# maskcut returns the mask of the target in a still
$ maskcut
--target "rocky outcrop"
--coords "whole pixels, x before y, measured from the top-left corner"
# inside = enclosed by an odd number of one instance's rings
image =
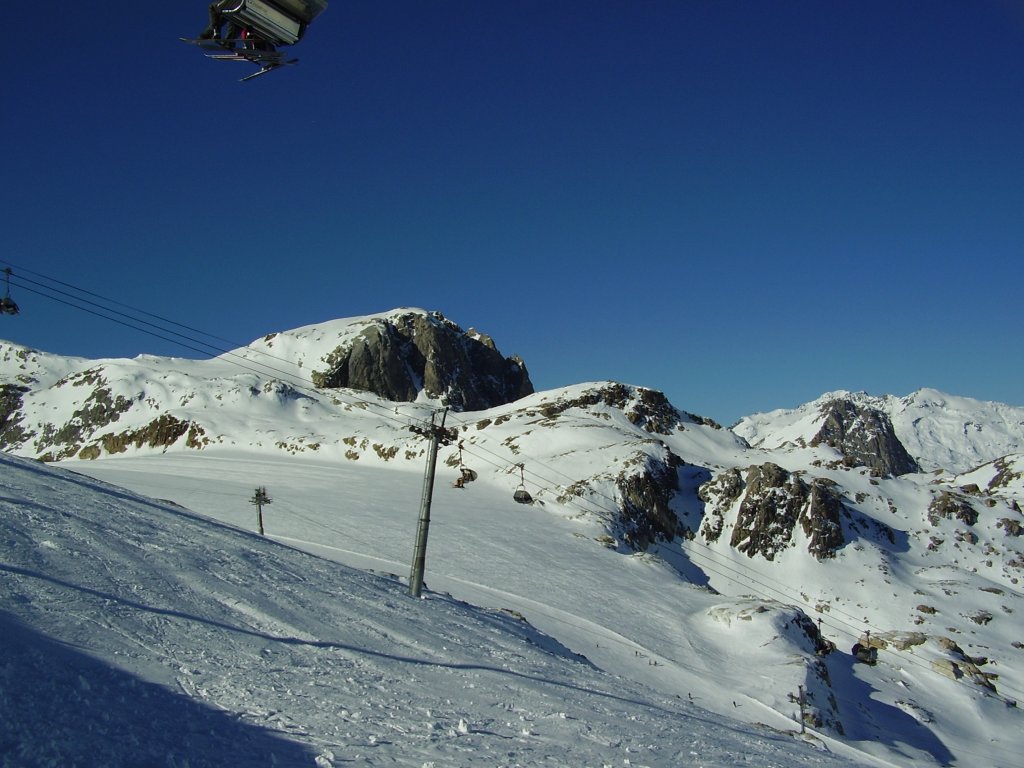
[[[25,431],[18,425],[22,418],[19,410],[22,406],[24,394],[29,391],[29,387],[11,384],[0,385],[0,447],[19,444],[25,439]]]
[[[686,422],[721,428],[715,421],[677,410],[661,391],[611,382],[590,389],[576,397],[561,399],[546,403],[539,410],[545,419],[552,420],[570,409],[583,409],[602,404],[622,411],[630,423],[643,429],[647,432],[668,435]]]
[[[725,524],[725,513],[742,495],[745,487],[741,471],[734,468],[720,473],[712,480],[702,485],[698,491],[698,497],[705,505],[704,521],[701,527],[701,535],[710,543],[718,541],[723,532]]]
[[[375,319],[354,341],[342,344],[323,358],[324,367],[312,373],[313,384],[319,388],[348,388],[372,392],[389,400],[410,402],[416,400],[422,390],[429,398],[444,399],[452,409],[463,411],[481,410],[509,403],[533,393],[533,387],[524,362],[517,357],[503,358],[490,337],[471,330],[467,332],[437,313],[410,312],[406,314]]]
[[[853,467],[867,467],[882,476],[897,476],[919,471],[919,466],[897,437],[889,416],[882,411],[861,406],[848,399],[831,400],[822,406],[821,413],[823,419],[822,426],[810,443],[812,447],[826,445],[835,449],[843,455],[845,465]]]
[[[979,515],[967,499],[950,491],[944,491],[934,497],[928,508],[928,519],[933,526],[938,524],[940,519],[956,519],[970,526],[977,524]]]
[[[132,407],[133,401],[120,395],[114,395],[107,380],[100,369],[91,369],[72,375],[56,386],[83,387],[89,394],[63,425],[46,423],[35,440],[35,448],[43,461],[57,461],[75,456],[89,436],[98,430],[115,422]]]
[[[768,560],[774,560],[777,553],[788,546],[798,519],[800,510],[805,503],[803,483],[799,479],[777,465],[770,463],[749,468],[745,482],[745,494],[740,506],[730,543],[735,548],[751,557],[759,553]]]
[[[808,539],[808,551],[819,560],[830,558],[845,544],[841,518],[844,509],[842,498],[835,483],[818,477],[809,481],[769,461],[762,465],[750,467],[742,480],[738,469],[725,472],[700,488],[699,495],[706,505],[702,535],[709,541],[717,541],[723,533],[727,511],[740,499],[739,507],[729,544],[752,558],[758,554],[771,561],[791,543],[798,524]]]
[[[844,510],[842,496],[836,484],[824,478],[815,478],[809,485],[807,493],[808,501],[800,516],[800,524],[809,541],[807,550],[820,561],[832,557],[845,543],[841,520],[841,515]]]
[[[82,449],[78,456],[83,459],[97,459],[105,452],[112,455],[126,452],[130,448],[168,448],[187,434],[186,446],[195,449],[201,449],[209,442],[202,427],[190,421],[183,421],[165,413],[145,427],[126,431],[118,434],[106,433],[97,442]]]
[[[677,468],[682,464],[682,460],[670,451],[666,451],[662,461],[647,456],[642,472],[620,475],[616,482],[620,500],[619,518],[616,532],[623,542],[635,550],[644,550],[657,541],[669,541],[686,533],[684,526],[670,506],[671,497],[679,488]]]

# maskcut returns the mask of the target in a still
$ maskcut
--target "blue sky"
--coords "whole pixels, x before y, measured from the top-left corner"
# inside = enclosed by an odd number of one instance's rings
[[[243,344],[264,334],[329,319],[418,305],[491,334],[503,352],[523,356],[538,389],[607,378],[662,389],[677,406],[728,423],[747,413],[796,405],[837,388],[903,395],[923,386],[1023,406],[1024,3],[1019,0],[637,1],[334,0],[294,51],[301,64],[242,85],[247,66],[208,60],[177,37],[197,34],[205,24],[205,0],[63,3],[59,14],[31,17],[24,2],[4,10],[11,35],[5,44],[0,259]],[[98,357],[147,353],[195,356],[188,350],[15,288],[22,315],[0,318],[0,338],[58,353]]]

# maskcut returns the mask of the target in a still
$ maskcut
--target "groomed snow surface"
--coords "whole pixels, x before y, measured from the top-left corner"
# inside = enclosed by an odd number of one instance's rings
[[[641,683],[609,675],[509,611],[480,609],[433,591],[414,601],[399,578],[355,570],[184,509],[34,461],[0,456],[0,766],[161,766],[435,766],[817,766],[846,764],[816,743],[801,742],[794,734],[739,723],[701,709],[698,700],[714,689],[714,680],[690,697],[666,696]],[[532,562],[523,566],[562,589],[558,563]],[[441,526],[437,539],[458,537]],[[604,638],[595,626],[594,646]]]

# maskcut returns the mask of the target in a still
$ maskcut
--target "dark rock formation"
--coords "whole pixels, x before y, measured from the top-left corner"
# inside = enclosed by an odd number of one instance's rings
[[[808,549],[819,561],[832,557],[845,542],[840,516],[843,511],[842,496],[834,482],[821,478],[816,478],[811,482],[807,493],[808,501],[801,513],[800,524],[809,539]]]
[[[621,410],[629,421],[647,432],[668,435],[685,421],[721,429],[719,425],[711,420],[678,411],[661,391],[618,383],[609,383],[588,390],[577,397],[557,400],[546,404],[540,408],[541,414],[550,421],[569,409],[584,408],[602,404]]]
[[[90,369],[71,376],[57,385],[92,388],[82,404],[63,425],[45,424],[35,441],[35,447],[43,461],[57,461],[77,455],[86,439],[96,431],[116,421],[131,408],[133,401],[120,395],[114,396],[105,377],[100,369]]]
[[[741,473],[738,469],[733,468],[719,474],[712,480],[702,485],[698,491],[698,497],[705,505],[705,512],[704,521],[701,532],[707,542],[715,542],[720,538],[724,528],[724,511],[742,496],[745,487]]]
[[[736,468],[722,473],[699,489],[699,498],[706,503],[704,524],[700,532],[708,542],[717,541],[725,528],[725,512],[741,499],[730,542],[732,546],[752,557],[759,554],[770,560],[789,545],[798,523],[809,540],[808,551],[819,560],[830,558],[846,543],[840,518],[844,510],[842,497],[834,483],[817,477],[809,482],[771,462],[749,468],[745,480]]]
[[[313,384],[321,389],[342,387],[372,392],[390,400],[412,402],[423,390],[430,398],[443,398],[452,409],[464,411],[481,410],[509,403],[534,392],[525,364],[518,357],[504,358],[489,337],[472,331],[466,332],[437,313],[410,313],[376,320],[355,341],[338,347],[324,358],[325,368],[312,373]]]
[[[993,466],[995,473],[988,485],[988,490],[995,490],[1008,487],[1013,482],[1021,479],[1024,474],[1015,470],[1015,464],[1008,455],[1000,458],[993,462]]]
[[[940,519],[957,519],[971,526],[977,523],[979,514],[966,499],[949,491],[944,491],[934,497],[928,508],[928,519],[932,525],[937,525]]]
[[[768,560],[774,560],[776,554],[789,544],[802,507],[805,502],[803,485],[799,479],[777,465],[770,463],[749,468],[745,481],[746,491],[740,507],[730,543],[734,547],[752,557],[760,553]]]
[[[111,455],[123,453],[130,447],[167,448],[187,434],[186,444],[188,448],[201,449],[209,442],[205,437],[205,430],[193,422],[180,420],[165,413],[145,427],[126,431],[119,434],[107,433],[101,436],[99,443],[88,446],[79,452],[79,457],[83,459],[95,459],[100,457],[104,451]]]
[[[685,534],[684,526],[670,506],[671,497],[679,488],[677,468],[683,463],[679,457],[666,449],[664,458],[659,460],[648,456],[642,472],[630,474],[621,473],[616,483],[621,499],[617,535],[630,547],[637,550],[644,550],[657,541],[668,541]]]
[[[810,444],[812,447],[824,444],[834,448],[843,454],[845,465],[868,467],[880,475],[895,476],[920,471],[918,464],[898,439],[888,415],[879,410],[862,407],[848,399],[832,400],[822,407],[823,425]]]
[[[0,385],[0,448],[19,444],[24,440],[25,436],[24,430],[18,425],[22,418],[19,410],[22,406],[24,394],[29,391],[29,387],[9,384]]]

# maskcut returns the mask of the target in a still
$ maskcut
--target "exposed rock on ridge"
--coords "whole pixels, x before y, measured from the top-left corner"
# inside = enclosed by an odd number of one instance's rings
[[[313,383],[320,388],[343,387],[372,392],[389,400],[411,402],[416,400],[421,390],[429,397],[443,399],[455,410],[466,411],[481,410],[510,403],[534,392],[524,361],[517,357],[504,358],[491,338],[471,330],[467,332],[438,313],[410,313],[375,319],[354,341],[340,345],[323,358],[324,368],[312,372]]]
[[[670,506],[671,497],[679,488],[677,468],[683,462],[680,458],[666,449],[664,457],[659,461],[649,456],[641,472],[633,474],[621,473],[616,482],[620,498],[619,534],[624,542],[633,549],[644,550],[658,541],[668,541],[685,534],[685,528]]]
[[[771,561],[789,545],[798,523],[808,538],[808,551],[820,561],[832,557],[845,543],[841,520],[843,508],[842,496],[833,482],[818,477],[809,482],[769,461],[763,465],[750,467],[744,480],[736,469],[725,472],[700,488],[699,495],[707,506],[701,533],[708,542],[718,541],[724,531],[727,511],[741,498],[729,545],[752,557],[759,554]]]
[[[843,454],[845,465],[868,467],[879,474],[897,476],[919,471],[918,464],[905,448],[896,435],[888,415],[879,410],[860,406],[848,399],[830,401],[822,406],[823,425],[809,444],[813,447],[824,444],[834,448]]]

